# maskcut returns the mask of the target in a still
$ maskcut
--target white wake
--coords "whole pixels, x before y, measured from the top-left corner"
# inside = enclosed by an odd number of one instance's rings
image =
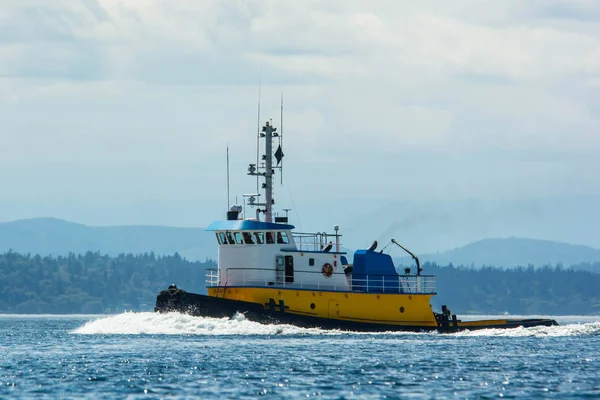
[[[453,334],[455,336],[485,336],[508,337],[549,337],[572,336],[577,336],[600,335],[600,321],[586,323],[574,323],[556,326],[542,326],[527,328],[520,327],[508,329],[486,329],[470,331],[464,331]]]
[[[196,317],[179,313],[170,313],[164,314],[149,312],[126,312],[121,314],[99,318],[90,321],[71,332],[77,334],[121,334],[128,335],[151,334],[180,335],[329,335],[423,335],[419,333],[400,332],[372,333],[359,333],[311,328],[301,328],[290,325],[262,324],[246,320],[244,316],[240,314],[231,319],[223,318]],[[449,336],[493,336],[516,337],[579,336],[600,335],[600,320],[586,323],[572,323],[562,324],[558,326],[504,329],[487,329],[454,333]]]
[[[227,318],[219,318],[197,317],[179,313],[168,313],[164,314],[149,312],[138,313],[134,312],[127,312],[117,315],[100,318],[86,323],[72,332],[78,334],[126,334],[130,335],[143,334],[188,335],[291,335],[336,333],[336,331],[331,332],[318,329],[308,329],[287,325],[266,325],[246,320],[244,316],[240,314],[231,319]]]

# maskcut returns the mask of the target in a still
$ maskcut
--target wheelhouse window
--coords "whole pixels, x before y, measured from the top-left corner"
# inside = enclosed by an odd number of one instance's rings
[[[236,243],[239,244],[243,244],[242,236],[241,232],[235,232],[234,234]]]
[[[249,232],[243,232],[242,235],[245,243],[248,244],[254,244],[254,239],[253,241],[252,234]]]
[[[277,232],[277,243],[280,244],[289,244],[289,241],[288,236],[286,232]]]
[[[226,234],[228,243],[231,244],[235,244],[235,241],[231,232],[227,232]]]
[[[266,243],[269,244],[273,244],[275,243],[274,238],[274,233],[272,232],[266,232]]]
[[[237,231],[231,232],[225,231],[216,233],[217,240],[220,245],[235,244],[241,245],[242,244],[265,244],[263,243],[272,244],[290,244],[290,238],[287,232],[278,231],[262,232],[247,232]]]

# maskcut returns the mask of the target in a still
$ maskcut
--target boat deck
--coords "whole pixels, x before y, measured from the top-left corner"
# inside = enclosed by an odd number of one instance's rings
[[[365,275],[367,278],[350,278],[342,284],[332,284],[324,283],[310,279],[297,279],[292,283],[287,283],[285,279],[278,280],[257,279],[254,271],[263,271],[259,269],[232,269],[227,269],[226,273],[236,271],[236,287],[264,287],[303,290],[331,291],[342,292],[390,293],[407,294],[436,294],[436,277],[432,275]],[[226,275],[220,282],[218,269],[206,269],[206,287],[231,286],[226,284],[228,280]],[[312,271],[297,271],[308,274],[317,274]],[[344,275],[342,272],[333,275]]]

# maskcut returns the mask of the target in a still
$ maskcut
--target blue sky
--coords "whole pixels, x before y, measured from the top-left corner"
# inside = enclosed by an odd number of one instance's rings
[[[255,159],[256,108],[259,77],[262,82],[262,120],[272,117],[278,126],[280,93],[285,95],[285,186],[275,191],[281,207],[293,207],[294,222],[305,230],[323,230],[338,223],[363,238],[362,228],[393,209],[399,222],[423,216],[432,231],[459,213],[463,223],[444,227],[448,239],[424,238],[416,245],[422,251],[442,250],[479,237],[523,235],[595,245],[592,228],[600,218],[594,204],[600,195],[600,3],[592,0],[446,1],[281,1],[4,0],[0,8],[0,116],[2,123],[0,169],[4,187],[0,194],[0,221],[49,215],[91,225],[152,224],[201,227],[222,216],[225,206],[225,146],[230,145],[233,194],[254,192],[254,181],[245,176],[246,165]],[[396,221],[385,220],[372,229],[410,239],[410,228],[392,229]]]

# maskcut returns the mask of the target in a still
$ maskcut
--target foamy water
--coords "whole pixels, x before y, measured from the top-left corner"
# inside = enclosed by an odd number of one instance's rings
[[[533,336],[537,337],[550,336],[556,336],[554,337],[564,336],[600,335],[600,322],[594,322],[590,323],[582,323],[553,326],[542,326],[527,328],[520,327],[509,329],[487,329],[471,331],[464,331],[452,334],[456,336],[489,336],[522,337]]]
[[[233,318],[218,318],[198,317],[177,313],[168,313],[164,314],[147,312],[143,313],[127,312],[117,315],[100,318],[86,323],[72,332],[78,334],[146,334],[187,335],[278,335],[325,334],[335,333],[335,331],[328,331],[317,329],[308,329],[287,325],[266,325],[246,320],[240,313]]]
[[[141,313],[127,312],[118,315],[103,317],[87,322],[71,332],[77,334],[116,334],[135,335],[139,334],[186,335],[340,335],[405,335],[409,334],[424,335],[429,335],[437,333],[419,333],[397,332],[371,333],[345,332],[332,330],[312,329],[301,328],[289,325],[266,325],[246,320],[240,313],[233,318],[219,318],[198,317],[177,313],[170,313],[164,314],[147,312]],[[524,328],[520,327],[512,329],[489,329],[459,332],[451,335],[458,336],[504,336],[508,337],[545,336],[563,336],[596,335],[600,334],[600,321],[580,323],[570,323],[557,326]]]

